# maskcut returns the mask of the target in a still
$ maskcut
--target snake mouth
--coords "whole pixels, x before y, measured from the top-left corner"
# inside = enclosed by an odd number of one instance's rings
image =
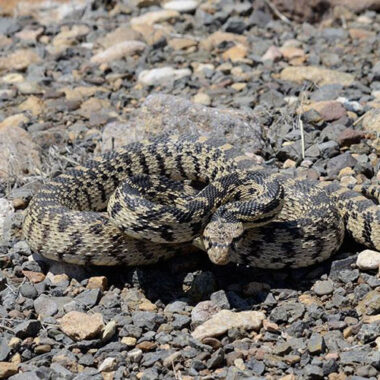
[[[216,219],[208,223],[203,232],[203,243],[210,260],[215,264],[220,265],[227,265],[230,261],[230,250],[232,246],[242,235],[244,231],[243,223],[237,221],[233,223],[226,223],[226,220],[222,218],[216,218]]]

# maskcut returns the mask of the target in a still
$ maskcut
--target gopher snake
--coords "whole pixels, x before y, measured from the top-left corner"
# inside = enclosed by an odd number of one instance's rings
[[[81,265],[134,265],[151,264],[184,252],[193,239],[201,235],[201,244],[213,262],[220,264],[232,262],[264,268],[303,267],[325,260],[339,248],[343,240],[345,228],[355,240],[371,248],[380,250],[380,207],[359,193],[334,184],[291,178],[255,167],[249,157],[240,155],[231,145],[205,137],[164,136],[153,140],[129,144],[118,151],[106,154],[56,177],[42,187],[30,202],[23,225],[23,233],[32,250],[50,259]],[[372,189],[366,189],[370,196],[379,194]]]

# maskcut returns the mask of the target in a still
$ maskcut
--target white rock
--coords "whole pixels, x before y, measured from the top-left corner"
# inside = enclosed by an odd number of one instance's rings
[[[133,362],[138,363],[141,359],[143,355],[143,353],[141,349],[137,348],[134,349],[128,352],[127,357],[131,359]]]
[[[207,337],[213,337],[222,335],[232,328],[247,330],[259,330],[265,317],[264,313],[255,311],[250,311],[234,312],[227,310],[222,310],[194,330],[192,336],[196,339],[201,340]]]
[[[4,235],[4,227],[5,219],[10,216],[14,213],[14,208],[11,202],[4,198],[0,198],[0,236],[3,237]]]
[[[163,7],[164,9],[177,11],[180,12],[190,12],[196,9],[198,5],[198,2],[193,0],[173,0],[175,1],[170,1],[164,4]]]
[[[98,64],[109,62],[119,59],[125,56],[129,56],[142,51],[146,48],[146,44],[140,41],[131,40],[133,41],[124,41],[114,45],[103,51],[98,53],[91,58],[91,62]]]
[[[148,70],[144,70],[139,74],[138,79],[139,82],[144,85],[153,85],[162,84],[168,81],[179,79],[183,77],[191,75],[191,69],[178,69],[176,70],[171,67],[166,67],[159,68]]]
[[[153,24],[177,18],[179,17],[179,12],[172,10],[164,9],[166,10],[163,10],[148,12],[140,16],[132,18],[130,22],[132,26],[140,24],[153,25]]]
[[[98,370],[100,372],[109,372],[115,369],[116,359],[115,357],[108,357],[99,365]]]
[[[356,263],[359,268],[363,270],[376,270],[380,265],[380,252],[368,249],[363,251],[358,255],[357,261]]]

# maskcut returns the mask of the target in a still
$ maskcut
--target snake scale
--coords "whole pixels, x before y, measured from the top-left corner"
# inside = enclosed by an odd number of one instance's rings
[[[44,184],[32,199],[27,209],[23,225],[23,233],[32,250],[54,260],[81,265],[136,265],[151,264],[184,253],[190,244],[194,243],[206,250],[211,260],[218,265],[230,262],[262,268],[304,267],[327,259],[342,246],[345,230],[358,242],[370,248],[380,251],[380,212],[378,187],[363,188],[361,194],[332,182],[321,182],[289,177],[254,165],[252,160],[223,141],[202,136],[180,136],[172,135],[130,144],[117,151],[108,153],[57,176]]]

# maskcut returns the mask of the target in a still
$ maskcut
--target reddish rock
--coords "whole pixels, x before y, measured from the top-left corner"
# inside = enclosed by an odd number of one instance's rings
[[[353,144],[359,143],[360,141],[363,137],[364,136],[362,131],[357,131],[351,128],[347,128],[340,133],[337,140],[340,146],[349,146]]]

